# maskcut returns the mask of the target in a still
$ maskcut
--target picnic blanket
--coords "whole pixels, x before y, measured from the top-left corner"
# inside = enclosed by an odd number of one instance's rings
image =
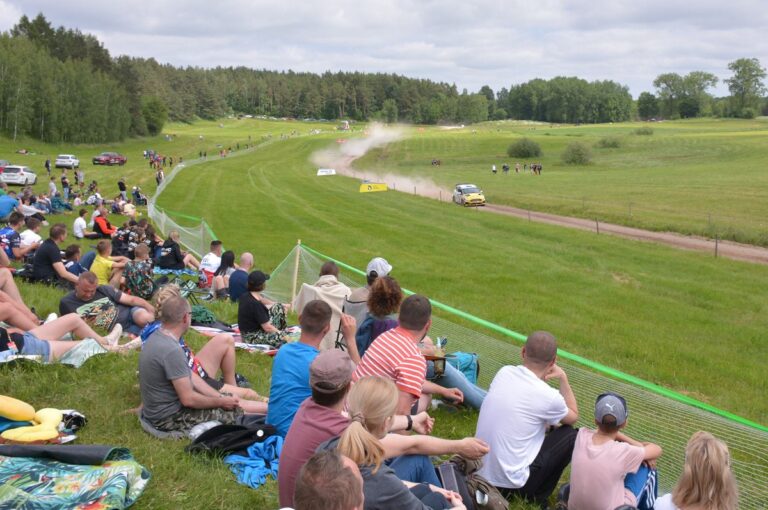
[[[41,509],[81,508],[98,509],[123,509],[132,505],[142,494],[150,478],[150,472],[135,461],[128,449],[97,445],[87,446],[0,446],[0,508]]]

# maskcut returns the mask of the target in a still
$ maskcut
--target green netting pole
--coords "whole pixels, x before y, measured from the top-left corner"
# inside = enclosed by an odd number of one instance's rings
[[[577,363],[614,378],[643,388],[652,392],[669,398],[707,411],[735,422],[768,433],[768,427],[762,425],[687,396],[615,369],[561,349],[558,349],[558,356]],[[437,301],[429,299],[433,306],[463,318],[469,321],[520,341],[525,341],[527,336]],[[304,249],[320,257],[334,262],[341,267],[360,275],[365,276],[365,272],[319,252],[305,245],[300,245]],[[403,292],[407,294],[413,294],[413,292],[403,288]]]

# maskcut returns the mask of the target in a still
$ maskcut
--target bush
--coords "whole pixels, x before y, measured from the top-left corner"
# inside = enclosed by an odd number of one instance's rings
[[[621,142],[620,138],[613,136],[615,137],[605,137],[600,139],[595,145],[599,148],[621,148]]]
[[[738,118],[745,119],[753,119],[758,116],[758,112],[755,108],[745,107],[738,114]]]
[[[561,157],[564,163],[570,165],[585,165],[590,163],[591,159],[591,152],[588,146],[580,142],[573,142],[567,146]]]
[[[540,145],[536,142],[527,138],[523,138],[514,142],[508,147],[507,152],[510,157],[527,158],[536,157],[540,157],[542,153]]]
[[[640,135],[649,136],[653,134],[653,129],[649,127],[643,127],[635,130],[634,133],[636,135]]]

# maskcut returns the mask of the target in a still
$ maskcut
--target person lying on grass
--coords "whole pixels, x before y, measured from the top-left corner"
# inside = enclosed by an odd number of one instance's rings
[[[229,334],[224,333],[213,336],[197,354],[192,351],[183,338],[179,338],[179,344],[184,352],[188,366],[192,372],[192,380],[195,385],[206,384],[215,390],[234,395],[241,399],[240,406],[247,412],[257,414],[266,414],[268,409],[268,398],[260,396],[257,392],[249,388],[242,388],[237,385],[235,367],[236,359],[233,336]],[[155,331],[161,327],[163,304],[171,297],[181,297],[180,288],[174,284],[169,284],[160,288],[155,295],[154,301],[159,320],[147,325],[141,332],[141,338],[144,343]],[[215,378],[220,371],[222,375],[222,381]]]
[[[130,350],[140,344],[131,342],[121,346],[117,344],[123,329],[118,323],[107,336],[101,336],[96,333],[76,314],[69,314],[28,330],[0,327],[0,353],[8,351],[25,355],[40,355],[43,362],[54,362],[78,345],[80,341],[65,341],[60,339],[68,334],[83,338],[92,338],[108,351],[121,351]]]
[[[141,418],[159,431],[178,431],[186,433],[197,424],[214,420],[228,424],[236,423],[245,412],[239,397],[222,391],[218,391],[209,385],[194,380],[180,341],[191,325],[191,307],[183,297],[173,295],[167,298],[162,305],[161,325],[146,339],[139,358],[139,379],[142,405]]]

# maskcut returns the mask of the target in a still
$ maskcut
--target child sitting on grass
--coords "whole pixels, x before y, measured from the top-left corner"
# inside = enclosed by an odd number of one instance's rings
[[[64,256],[64,265],[67,271],[77,276],[86,271],[86,270],[80,263],[81,250],[78,244],[72,244],[65,249]]]
[[[134,250],[135,259],[126,263],[123,272],[124,285],[129,293],[147,300],[151,299],[156,289],[154,278],[152,261],[149,257],[149,247],[144,243],[139,243]]]
[[[97,253],[90,269],[97,276],[99,285],[111,285],[119,290],[124,266],[130,260],[122,256],[112,256],[112,242],[108,239],[103,239],[98,242],[96,249]]]
[[[26,253],[26,257],[31,258],[34,254],[36,247],[40,245],[42,241],[42,237],[38,234],[42,227],[42,223],[38,218],[30,217],[25,220],[27,229],[20,233],[20,247],[23,249],[31,246],[32,250]]]
[[[570,491],[567,509],[572,510],[612,510],[624,504],[636,506],[640,510],[652,510],[657,493],[655,463],[663,451],[658,445],[635,441],[621,432],[627,423],[628,411],[625,399],[613,393],[605,393],[597,397],[595,408],[595,421],[598,431],[582,427],[578,433],[573,452],[571,466]]]

